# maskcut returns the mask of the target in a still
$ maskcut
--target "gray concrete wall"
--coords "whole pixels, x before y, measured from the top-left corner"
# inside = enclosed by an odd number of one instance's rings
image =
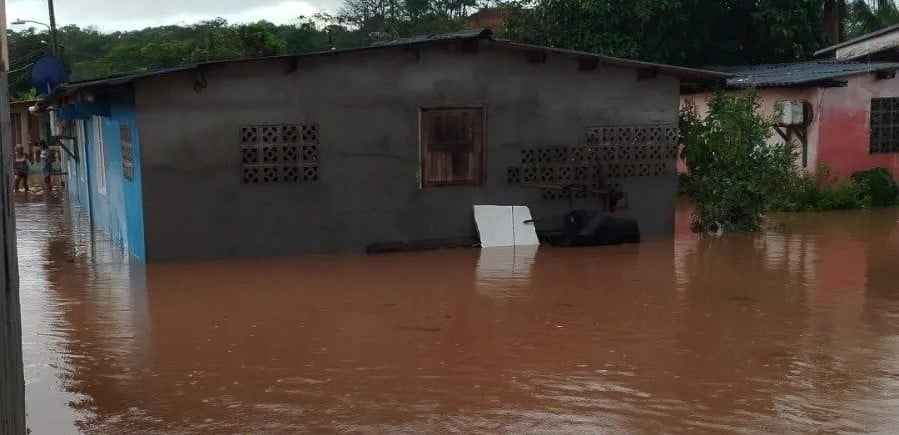
[[[2,204],[0,208],[0,267],[0,435],[23,435],[27,432],[25,409],[25,390],[23,370],[23,359],[17,247],[16,240],[15,212],[11,196],[10,177],[0,177],[0,200]],[[0,72],[0,137],[0,167],[11,168],[13,143],[11,137],[7,72]]]
[[[572,146],[584,143],[587,125],[676,124],[679,99],[679,80],[663,76],[638,82],[635,70],[603,67],[593,71],[579,71],[576,57],[551,54],[545,63],[529,63],[525,53],[483,43],[477,53],[458,53],[441,47],[385,49],[301,59],[292,73],[282,60],[216,66],[205,72],[208,88],[194,93],[192,74],[169,75],[137,83],[136,97],[142,156],[147,253],[149,262],[359,250],[372,243],[475,235],[471,206],[475,204],[525,204],[538,216],[565,213],[571,205],[565,200],[542,200],[538,189],[507,184],[506,168],[520,163],[520,149],[544,146]],[[483,187],[418,188],[419,165],[418,110],[423,106],[487,105],[487,176]],[[319,123],[321,179],[317,182],[279,185],[241,185],[238,126],[269,123]],[[662,178],[630,178],[621,183],[632,199],[628,213],[639,218],[645,234],[672,232],[676,183],[674,172]],[[574,206],[596,205],[595,201],[577,201]]]

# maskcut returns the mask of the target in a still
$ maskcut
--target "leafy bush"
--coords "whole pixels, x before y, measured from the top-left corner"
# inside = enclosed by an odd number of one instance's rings
[[[761,226],[763,212],[769,208],[768,204],[784,186],[794,178],[794,154],[791,146],[783,143],[773,145],[766,143],[774,121],[758,114],[759,105],[754,92],[747,92],[740,95],[729,95],[719,92],[709,100],[709,113],[703,118],[694,105],[688,103],[681,111],[681,139],[683,146],[682,155],[689,171],[685,180],[686,192],[694,206],[693,225],[694,230],[714,230],[723,226],[724,231],[753,231]]]
[[[821,198],[821,192],[816,178],[805,174],[798,174],[788,179],[781,187],[782,187],[770,200],[768,204],[768,211],[798,212],[807,211],[817,211]]]
[[[832,210],[863,209],[871,207],[871,197],[866,186],[851,179],[846,181],[827,185],[822,188],[817,206],[817,209],[823,211]]]
[[[754,92],[747,92],[741,95],[716,94],[709,100],[709,112],[703,119],[691,103],[681,109],[681,128],[682,156],[689,172],[679,178],[679,191],[689,197],[694,206],[693,230],[716,230],[723,225],[725,231],[751,231],[760,228],[762,213],[772,211],[801,212],[869,208],[873,206],[893,205],[899,203],[899,189],[889,171],[881,168],[855,173],[849,180],[840,180],[832,176],[827,166],[821,166],[815,174],[811,175],[794,167],[795,155],[791,145],[766,143],[774,121],[758,114],[758,104]]]
[[[864,209],[879,205],[886,205],[896,200],[895,193],[891,190],[894,186],[889,172],[884,170],[866,171],[861,176],[859,172],[848,180],[841,180],[831,176],[828,168],[822,165],[818,170],[816,175],[798,174],[786,183],[769,204],[769,211],[785,211],[789,212],[808,211],[821,211],[851,209]]]
[[[899,189],[896,184],[890,171],[884,168],[876,168],[871,170],[855,172],[851,177],[853,181],[864,186],[870,196],[872,206],[883,206],[896,205],[899,194]]]

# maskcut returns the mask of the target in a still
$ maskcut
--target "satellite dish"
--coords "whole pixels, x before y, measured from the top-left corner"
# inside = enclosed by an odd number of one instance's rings
[[[32,84],[39,93],[44,94],[49,94],[59,86],[68,82],[68,75],[65,67],[62,61],[58,57],[48,56],[36,61],[33,67],[32,74]]]

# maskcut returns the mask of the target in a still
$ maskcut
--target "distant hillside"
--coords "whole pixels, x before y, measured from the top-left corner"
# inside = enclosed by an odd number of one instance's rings
[[[705,65],[734,65],[793,61],[809,58],[814,51],[844,38],[899,23],[899,11],[894,0],[793,0],[789,1],[703,0],[346,0],[336,16],[299,17],[294,25],[275,25],[267,21],[233,25],[220,18],[185,26],[163,26],[125,32],[103,33],[91,28],[67,26],[58,30],[62,56],[71,71],[71,79],[78,80],[127,72],[178,66],[202,61],[285,54],[364,46],[376,40],[430,33],[437,34],[472,26],[488,26],[500,31],[497,36],[523,42],[665,63],[701,67]],[[9,32],[11,66],[10,85],[14,98],[34,97],[29,81],[31,63],[49,52],[47,31],[32,29]]]

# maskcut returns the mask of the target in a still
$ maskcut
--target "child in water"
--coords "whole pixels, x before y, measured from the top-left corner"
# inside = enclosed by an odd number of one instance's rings
[[[28,193],[29,189],[28,182],[29,160],[25,153],[22,145],[16,145],[14,160],[14,166],[15,180],[14,191],[18,191],[20,183],[24,187],[24,191]]]
[[[40,151],[40,160],[42,168],[42,173],[44,180],[44,188],[49,191],[52,187],[51,177],[52,173],[53,161],[54,161],[52,153],[47,143],[43,140],[39,141]]]

